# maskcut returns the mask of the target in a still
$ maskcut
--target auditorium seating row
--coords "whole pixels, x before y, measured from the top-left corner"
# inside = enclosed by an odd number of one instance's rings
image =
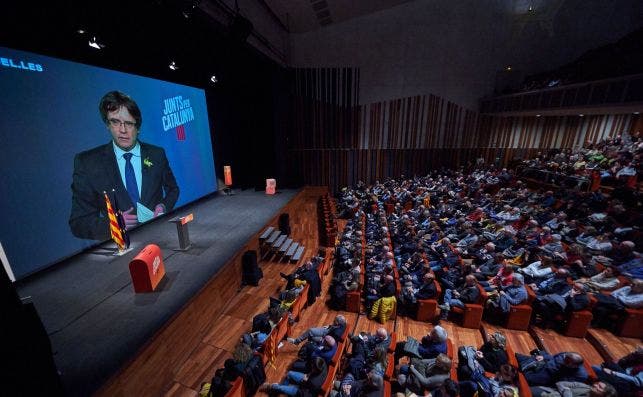
[[[327,194],[320,196],[317,202],[317,208],[320,246],[331,247],[335,245],[338,231],[337,221],[335,215],[337,212],[335,201],[329,194]]]

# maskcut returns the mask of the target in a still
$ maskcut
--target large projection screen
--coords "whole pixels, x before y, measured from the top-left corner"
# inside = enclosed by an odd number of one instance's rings
[[[164,152],[179,189],[179,194],[174,209],[214,192],[217,187],[207,109],[204,91],[196,88],[0,47],[0,133],[2,147],[0,185],[0,208],[3,220],[0,224],[0,240],[17,280],[95,244],[100,240],[74,237],[69,224],[72,208],[72,184],[75,155],[92,149],[107,148],[112,141],[111,133],[99,112],[99,101],[108,92],[119,91],[131,97],[139,107],[142,118],[138,138],[138,142],[156,146],[156,154]],[[164,167],[163,161],[141,154],[138,179],[147,172],[155,172]],[[91,182],[102,177],[102,168],[95,163],[88,163],[85,178]],[[118,176],[118,168],[104,169]],[[124,186],[115,184],[113,194]]]

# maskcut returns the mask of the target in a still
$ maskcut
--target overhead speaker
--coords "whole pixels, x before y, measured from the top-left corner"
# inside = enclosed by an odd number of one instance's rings
[[[253,25],[248,19],[238,14],[236,14],[229,28],[229,35],[232,40],[240,42],[245,42],[253,29]]]

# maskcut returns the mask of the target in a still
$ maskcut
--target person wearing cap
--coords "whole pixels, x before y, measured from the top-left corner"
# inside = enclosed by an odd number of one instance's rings
[[[506,350],[506,336],[500,332],[495,332],[489,336],[488,341],[483,344],[476,353],[476,359],[483,367],[486,372],[494,373],[500,370],[501,366],[508,363],[508,358]]]

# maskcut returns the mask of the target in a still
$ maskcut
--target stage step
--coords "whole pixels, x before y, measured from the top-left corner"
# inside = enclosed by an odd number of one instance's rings
[[[274,251],[278,251],[285,241],[286,241],[287,237],[286,235],[280,235],[276,241],[272,244],[272,248]]]
[[[272,245],[277,239],[281,234],[279,230],[276,230],[272,232],[272,233],[269,237],[265,242],[267,244]]]
[[[289,259],[294,255],[299,245],[297,242],[293,242],[292,244],[286,252],[285,257]]]
[[[292,244],[293,242],[294,241],[290,238],[289,238],[280,246],[279,250],[279,254],[282,255],[284,255],[288,250]]]
[[[304,246],[300,246],[292,257],[291,260],[291,262],[298,262],[301,258],[304,252],[305,247]]]
[[[264,230],[264,231],[259,237],[259,242],[262,243],[268,238],[275,229],[275,228],[271,226]]]

